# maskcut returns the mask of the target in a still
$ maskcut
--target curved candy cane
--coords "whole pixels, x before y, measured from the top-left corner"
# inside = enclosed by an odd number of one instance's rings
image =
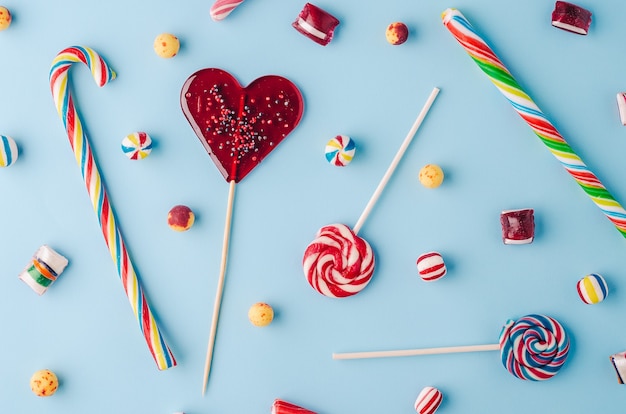
[[[521,87],[495,53],[479,35],[463,15],[457,9],[447,9],[442,14],[443,23],[479,67],[512,105],[515,109],[568,172],[606,216],[616,227],[621,234],[626,238],[626,211],[614,198],[608,191],[593,172],[588,168],[535,103]]]
[[[175,359],[163,338],[145,297],[118,227],[94,157],[73,100],[68,84],[68,71],[73,63],[82,62],[89,67],[97,84],[101,87],[115,78],[115,74],[98,54],[90,48],[82,46],[74,46],[62,50],[52,62],[49,79],[55,106],[64,125],[78,165],[86,184],[89,195],[100,224],[104,237],[130,303],[151,353],[159,369],[163,370],[176,365]]]

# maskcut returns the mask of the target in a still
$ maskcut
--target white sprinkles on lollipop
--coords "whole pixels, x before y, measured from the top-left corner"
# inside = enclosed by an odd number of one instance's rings
[[[127,135],[122,141],[121,147],[123,152],[129,159],[136,160],[145,158],[152,152],[152,139],[146,132],[135,132],[134,133]]]
[[[7,167],[13,164],[17,160],[18,156],[18,149],[16,144],[14,140],[9,136],[0,135],[0,167]]]
[[[354,141],[349,137],[345,135],[338,135],[327,142],[325,149],[325,155],[328,162],[336,166],[346,166],[351,162],[355,154],[356,148]]]

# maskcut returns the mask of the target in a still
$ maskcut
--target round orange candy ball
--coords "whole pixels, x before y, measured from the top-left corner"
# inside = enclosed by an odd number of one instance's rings
[[[10,12],[6,7],[0,6],[0,31],[7,29],[10,25],[12,21],[12,17]]]
[[[155,38],[153,46],[156,54],[163,58],[171,58],[175,56],[178,52],[180,47],[180,43],[178,37],[168,33],[164,33],[159,35]]]
[[[420,171],[418,176],[420,183],[424,186],[428,188],[435,188],[439,187],[442,183],[444,179],[444,173],[442,169],[438,165],[432,164],[426,164]]]
[[[248,318],[252,324],[258,327],[263,327],[269,325],[272,321],[274,317],[274,313],[273,309],[269,304],[260,302],[251,306],[248,313]]]
[[[389,25],[386,30],[386,38],[389,43],[393,45],[399,45],[405,43],[408,38],[409,33],[408,28],[404,23],[400,22],[394,22]]]
[[[170,228],[176,231],[182,232],[190,229],[195,221],[195,216],[193,212],[189,207],[182,205],[175,206],[169,211],[167,221]]]
[[[57,377],[51,370],[46,369],[35,372],[31,378],[30,383],[31,389],[34,394],[40,397],[47,397],[52,395],[58,390],[59,382]]]

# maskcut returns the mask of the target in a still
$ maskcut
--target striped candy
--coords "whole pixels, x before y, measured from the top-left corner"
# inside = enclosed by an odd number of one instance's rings
[[[617,202],[600,181],[574,152],[570,146],[513,77],[509,71],[460,12],[455,9],[447,9],[442,14],[443,23],[480,68],[489,78],[552,153],[562,164],[567,171],[617,228],[624,237],[626,237],[626,210]]]
[[[428,252],[419,256],[417,260],[417,267],[419,275],[424,281],[429,282],[437,280],[443,277],[447,273],[447,269],[441,255],[437,252]]]
[[[351,162],[354,156],[356,149],[354,141],[350,137],[343,135],[338,135],[327,142],[325,149],[325,156],[328,162],[336,166],[346,166]]]
[[[222,20],[228,16],[233,10],[241,4],[245,0],[216,0],[210,10],[211,17],[214,21],[218,21]]]
[[[146,132],[135,132],[134,133],[127,135],[122,141],[121,147],[123,152],[129,159],[136,160],[145,158],[152,152],[152,139]]]
[[[326,143],[326,151],[325,149],[326,160],[333,165],[340,167],[344,167],[350,163],[354,157],[354,153],[356,152],[356,145],[354,145],[354,141],[349,136],[343,135],[338,135]]]
[[[358,293],[365,288],[370,281],[373,274],[375,262],[373,252],[368,242],[357,236],[348,226],[341,224],[333,224],[322,227],[318,232],[315,239],[311,242],[305,251],[303,261],[303,267],[305,275],[310,285],[321,294],[330,297],[347,297]]]
[[[61,274],[68,264],[68,260],[63,256],[47,245],[42,245],[34,255],[31,261],[19,275],[18,278],[24,282],[39,295],[43,295],[49,287]]]
[[[557,373],[567,359],[569,348],[569,341],[567,333],[559,322],[548,316],[534,314],[523,317],[516,321],[510,320],[504,326],[499,338],[499,342],[502,362],[506,369],[517,378],[536,381],[549,379]]]
[[[13,164],[17,160],[18,156],[18,149],[16,144],[14,140],[9,136],[0,135],[0,167],[7,167]]]
[[[115,74],[101,57],[91,47],[75,46],[62,50],[52,62],[49,79],[55,106],[64,125],[78,165],[86,184],[88,193],[96,213],[107,245],[140,328],[159,369],[166,369],[176,365],[175,359],[163,338],[148,304],[119,230],[95,160],[69,88],[68,72],[73,63],[82,62],[88,66],[97,84],[103,86],[115,78]]]
[[[420,392],[415,402],[414,406],[417,413],[422,414],[432,414],[436,412],[442,401],[443,397],[441,391],[434,387],[427,386]]]
[[[589,304],[596,304],[603,301],[608,296],[608,287],[606,281],[600,274],[591,274],[587,275],[578,281],[577,285],[577,289],[579,296],[584,303]]]

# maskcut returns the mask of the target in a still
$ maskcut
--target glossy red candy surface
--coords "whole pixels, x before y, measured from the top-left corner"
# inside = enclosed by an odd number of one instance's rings
[[[534,209],[520,209],[518,210],[510,210],[502,212],[500,218],[502,229],[502,239],[505,244],[524,244],[531,243],[534,238],[534,232],[535,228],[534,219]]]
[[[244,178],[298,125],[303,113],[303,101],[301,93],[291,81],[283,77],[271,75],[260,77],[244,88],[234,77],[227,72],[217,68],[207,68],[199,71],[190,76],[184,84],[181,93],[181,104],[183,112],[204,147],[226,180],[238,182]]]
[[[555,8],[552,14],[552,25],[559,28],[575,33],[583,35],[587,34],[591,24],[592,16],[591,12],[581,7],[571,3],[560,1],[556,1]]]
[[[332,40],[336,26],[340,23],[339,20],[324,10],[310,3],[306,3],[302,10],[299,14],[297,19],[291,25],[299,32],[320,45],[325,46]]]

